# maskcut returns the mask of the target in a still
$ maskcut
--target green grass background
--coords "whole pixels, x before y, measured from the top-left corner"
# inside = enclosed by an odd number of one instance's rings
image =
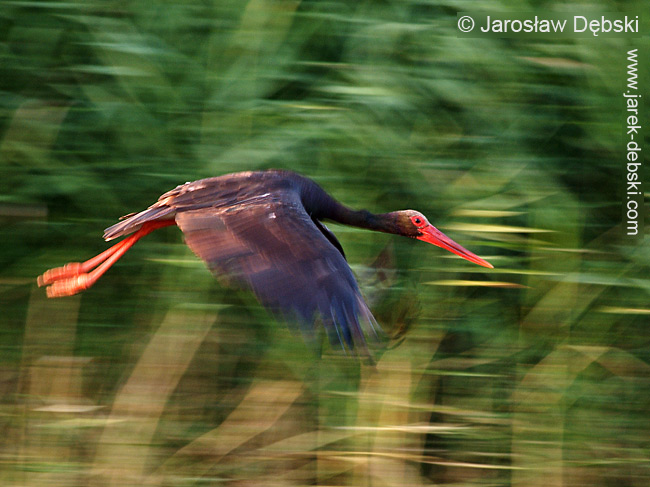
[[[644,2],[574,2],[303,1],[275,0],[166,2],[73,0],[67,1],[1,2],[0,13],[0,483],[4,486],[152,486],[255,485],[646,486],[650,479],[650,321],[647,241],[623,237],[624,103],[628,49],[639,48],[640,92],[647,94],[647,23],[644,38],[476,39],[457,36],[456,13],[473,9],[641,13]],[[142,209],[180,182],[238,171],[275,167],[291,169],[310,176],[346,205],[381,212],[414,207],[446,233],[496,266],[487,271],[420,242],[333,225],[377,319],[392,338],[372,368],[323,346],[322,358],[243,293],[222,288],[183,243],[177,229],[163,229],[140,242],[94,288],[77,297],[48,301],[34,279],[47,268],[86,259],[106,248],[100,233],[121,215]]]

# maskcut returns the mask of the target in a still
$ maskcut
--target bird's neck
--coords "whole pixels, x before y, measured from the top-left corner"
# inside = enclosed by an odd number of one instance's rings
[[[375,214],[365,210],[354,210],[338,203],[332,213],[325,217],[336,222],[370,230],[396,234],[399,232],[391,213],[381,214]]]
[[[301,199],[305,208],[312,217],[320,220],[324,219],[351,226],[377,231],[396,234],[400,234],[397,223],[397,219],[395,213],[378,214],[374,214],[366,210],[353,210],[341,204],[328,194],[313,181],[304,179],[302,183]]]

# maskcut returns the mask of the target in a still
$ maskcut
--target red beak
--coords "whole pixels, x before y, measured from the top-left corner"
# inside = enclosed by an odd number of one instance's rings
[[[489,268],[493,268],[493,265],[464,248],[441,232],[432,225],[427,226],[418,230],[423,234],[416,238],[447,250],[473,263]]]

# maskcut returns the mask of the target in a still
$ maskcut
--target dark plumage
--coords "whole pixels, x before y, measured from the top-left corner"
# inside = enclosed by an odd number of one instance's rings
[[[366,211],[354,211],[338,203],[314,182],[293,172],[269,171],[235,173],[186,183],[162,195],[157,202],[142,212],[129,215],[105,231],[104,238],[108,240],[132,234],[110,249],[83,264],[72,264],[49,271],[39,278],[39,285],[49,285],[48,296],[55,297],[74,294],[89,287],[141,237],[160,227],[176,224],[183,231],[187,244],[208,266],[213,273],[219,276],[225,275],[240,286],[250,288],[263,305],[291,320],[297,320],[309,329],[319,317],[333,342],[339,342],[351,349],[357,346],[366,349],[364,335],[377,335],[378,327],[362,296],[339,242],[320,220],[327,219],[364,228],[417,238],[443,247],[481,265],[492,267],[488,263],[456,244],[430,225],[424,216],[412,210],[376,215]]]

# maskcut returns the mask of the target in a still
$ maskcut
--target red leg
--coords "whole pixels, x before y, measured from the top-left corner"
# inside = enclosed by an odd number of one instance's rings
[[[141,238],[159,228],[175,224],[174,220],[146,222],[138,231],[96,256],[83,263],[69,263],[64,266],[48,270],[36,279],[39,286],[49,285],[46,290],[48,297],[60,297],[73,295],[90,287],[118,260]]]

